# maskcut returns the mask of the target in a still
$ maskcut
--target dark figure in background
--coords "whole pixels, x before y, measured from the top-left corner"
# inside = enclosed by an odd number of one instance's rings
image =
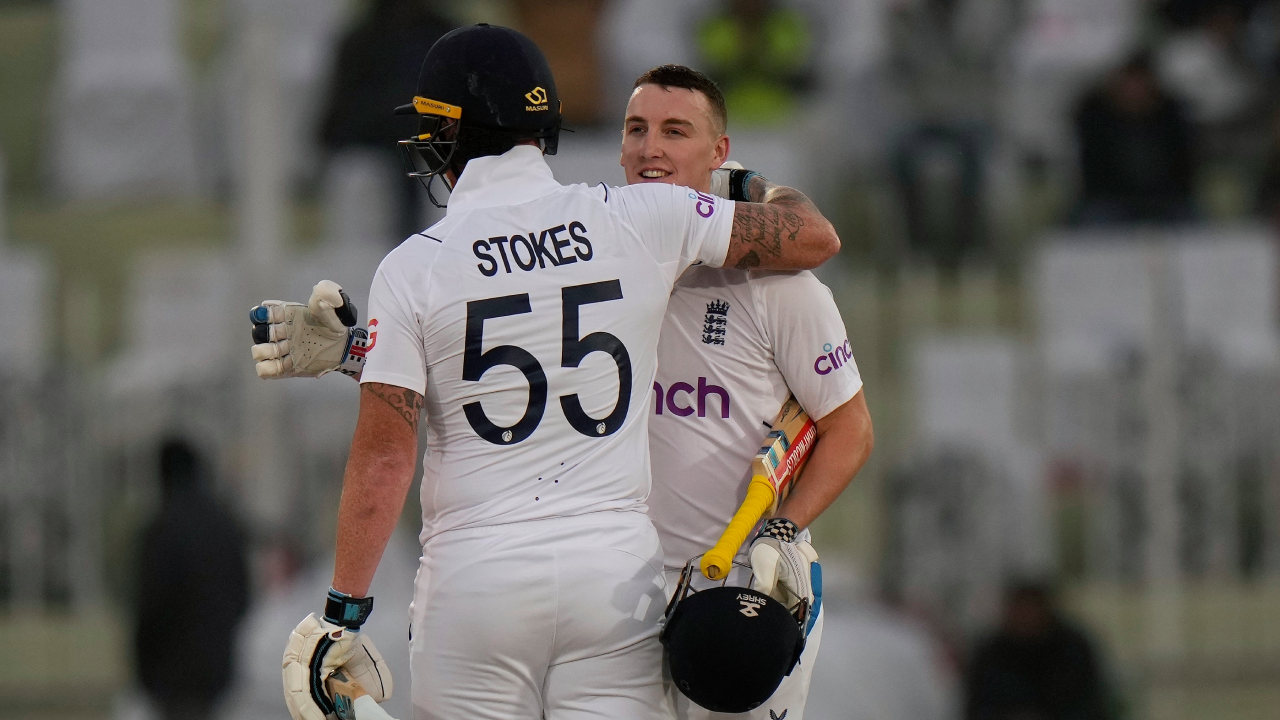
[[[394,116],[392,110],[414,96],[422,59],[435,42],[456,25],[432,9],[430,0],[373,0],[365,14],[354,23],[341,40],[321,128],[321,140],[329,152],[355,147],[385,154],[402,190],[396,242],[422,229],[419,210],[425,194],[419,183],[403,176],[397,142],[416,132],[417,119]]]
[[[159,514],[145,531],[140,562],[135,645],[138,678],[167,720],[199,720],[209,717],[218,699],[233,678],[233,656],[236,628],[248,606],[248,577],[245,543],[236,521],[202,486],[201,464],[194,450],[182,440],[169,440],[163,443],[159,461],[164,503]]]
[[[1194,219],[1193,189],[1195,170],[1192,129],[1179,104],[1160,87],[1147,54],[1139,54],[1111,74],[1100,88],[1085,96],[1075,117],[1084,193],[1075,218],[1079,224],[1111,224],[1144,222],[1167,223],[1184,222]]]
[[[1105,687],[1091,642],[1083,632],[1067,624],[1056,611],[1047,586],[1033,583],[1015,585],[1007,592],[1002,626],[996,633],[978,645],[967,672],[967,720],[1107,720],[1110,716]]]
[[[1274,228],[1280,230],[1280,103],[1272,109],[1270,119],[1265,163],[1257,192],[1257,211],[1260,216],[1271,223]]]
[[[722,89],[730,117],[734,118],[735,126],[780,126],[794,113],[800,96],[812,88],[814,45],[809,19],[800,11],[779,0],[725,0],[719,11],[707,18],[696,31],[696,43],[706,70]]]
[[[909,246],[913,252],[929,257],[943,269],[956,271],[964,260],[983,251],[982,179],[985,150],[984,134],[980,127],[960,123],[936,124],[930,123],[906,133],[894,154],[894,168],[903,193],[906,209]]]

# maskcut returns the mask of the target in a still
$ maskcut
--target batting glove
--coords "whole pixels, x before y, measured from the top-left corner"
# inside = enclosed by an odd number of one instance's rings
[[[750,201],[749,186],[751,178],[759,176],[759,174],[745,169],[741,164],[734,161],[726,161],[720,168],[713,171],[710,188],[711,193],[716,196],[736,201]]]
[[[752,589],[770,596],[779,601],[787,608],[794,609],[801,600],[806,600],[810,609],[816,601],[812,584],[811,566],[819,557],[809,542],[795,540],[801,529],[786,518],[770,518],[750,546],[749,556],[753,574]]]
[[[361,686],[373,702],[382,702],[391,696],[393,687],[391,674],[382,657],[370,639],[358,632],[372,607],[372,598],[354,599],[331,590],[324,619],[312,613],[291,632],[283,657],[282,676],[286,704],[293,720],[325,720],[326,716],[336,714],[337,708],[325,688],[325,681],[338,669]]]
[[[307,305],[272,300],[266,301],[250,310],[250,319],[254,322],[252,356],[255,361],[255,370],[259,378],[316,377],[331,371],[338,371],[355,378],[361,374],[368,345],[368,334],[365,329],[356,327],[357,311],[347,294],[334,282],[325,280],[316,285]]]

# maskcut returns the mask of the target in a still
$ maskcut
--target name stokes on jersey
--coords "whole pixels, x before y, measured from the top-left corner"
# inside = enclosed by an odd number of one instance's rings
[[[562,224],[536,232],[486,238],[473,242],[473,253],[481,262],[476,265],[482,275],[493,278],[501,267],[507,275],[513,273],[512,264],[526,272],[545,267],[549,264],[554,267],[590,260],[594,257],[593,249],[587,235],[587,229],[583,223],[575,220],[567,224]]]

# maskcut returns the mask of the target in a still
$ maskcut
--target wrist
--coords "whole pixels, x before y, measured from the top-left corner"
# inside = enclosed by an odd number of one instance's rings
[[[783,542],[794,543],[802,530],[796,523],[784,517],[774,517],[766,520],[756,538],[769,537]]]
[[[329,623],[345,627],[357,632],[371,613],[374,601],[373,597],[357,598],[330,588],[326,600],[324,618]]]
[[[355,327],[348,330],[347,343],[342,360],[337,369],[342,374],[359,379],[362,372],[369,347],[369,334],[365,328]]]
[[[728,190],[728,199],[738,201],[753,202],[752,191],[753,182],[757,179],[762,181],[763,177],[753,171],[742,169],[734,169],[729,171]]]

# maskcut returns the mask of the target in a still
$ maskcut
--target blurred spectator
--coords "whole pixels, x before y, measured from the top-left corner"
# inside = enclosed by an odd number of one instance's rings
[[[198,720],[208,717],[233,676],[233,658],[236,629],[247,608],[248,584],[245,544],[237,523],[205,489],[200,460],[193,449],[183,440],[167,439],[160,451],[160,471],[163,495],[161,512],[145,531],[140,561],[135,644],[138,679],[168,720]]]
[[[978,250],[981,243],[981,200],[984,147],[982,130],[977,127],[968,127],[958,124],[926,124],[906,134],[895,152],[895,169],[904,195],[909,244],[912,250],[928,256],[942,267],[955,270],[964,258]]]
[[[772,0],[727,0],[719,11],[704,20],[698,30],[697,45],[707,72],[723,89],[729,114],[738,126],[775,125],[786,119],[793,110],[799,94],[807,90],[810,84],[813,55],[813,42],[808,19],[800,12]]]
[[[1101,86],[1085,96],[1075,116],[1084,193],[1075,218],[1081,224],[1099,224],[1145,222],[1180,222],[1194,218],[1192,193],[1196,167],[1193,155],[1193,134],[1180,105],[1161,88],[1153,71],[1149,54],[1139,54],[1108,76]]]
[[[1201,125],[1219,125],[1236,120],[1249,109],[1257,93],[1253,77],[1240,47],[1248,8],[1244,0],[1201,0],[1193,4],[1185,2],[1172,4],[1170,12],[1185,16],[1194,22],[1186,29],[1173,34],[1158,52],[1158,69],[1160,77],[1173,93],[1187,104],[1191,119]]]
[[[1268,147],[1266,151],[1266,158],[1257,198],[1257,212],[1280,228],[1280,105],[1272,111],[1268,131]]]
[[[1012,586],[1006,596],[1002,625],[995,634],[978,645],[967,674],[967,699],[966,716],[968,720],[1104,720],[1110,716],[1105,687],[1090,639],[1081,631],[1069,625],[1059,616],[1048,588],[1040,583],[1023,583]]]
[[[321,139],[330,153],[351,147],[385,154],[389,173],[395,171],[401,191],[397,239],[420,230],[422,192],[419,184],[403,177],[396,142],[410,135],[415,129],[414,120],[393,116],[392,109],[409,101],[415,94],[420,67],[427,52],[438,38],[453,28],[453,24],[435,11],[428,0],[374,0],[342,38],[321,128]]]

